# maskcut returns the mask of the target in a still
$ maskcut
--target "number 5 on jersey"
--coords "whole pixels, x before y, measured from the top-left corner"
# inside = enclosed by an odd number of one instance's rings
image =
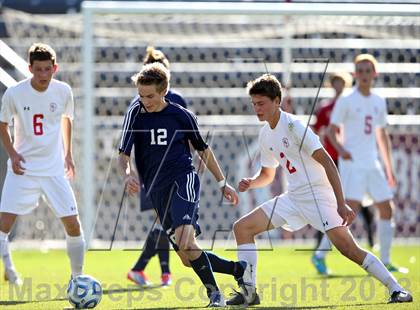
[[[372,133],[372,117],[371,115],[367,115],[366,117],[365,115],[365,122],[364,133],[367,134],[367,135]]]
[[[163,128],[160,128],[156,130],[156,134],[155,131],[155,129],[151,129],[150,131],[151,135],[151,140],[150,144],[153,145],[167,145],[167,139],[166,141],[167,135],[167,129]]]
[[[40,121],[43,120],[44,116],[43,114],[42,114],[35,114],[33,117],[33,130],[35,135],[43,135],[43,123]]]

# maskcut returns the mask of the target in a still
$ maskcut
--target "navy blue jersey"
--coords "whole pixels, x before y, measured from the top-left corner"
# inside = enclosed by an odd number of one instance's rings
[[[174,90],[172,90],[170,89],[164,98],[171,102],[178,104],[185,108],[187,108],[187,104],[186,102],[180,93]]]
[[[167,105],[162,111],[158,112],[148,113],[142,104],[138,97],[130,104],[124,120],[122,135],[119,150],[130,157],[133,144],[134,148],[136,165],[140,177],[149,193],[156,191],[173,183],[178,176],[189,173],[194,170],[192,163],[192,157],[188,141],[190,141],[195,149],[201,151],[205,150],[208,146],[204,141],[199,132],[196,118],[193,113],[177,104],[167,101]]]

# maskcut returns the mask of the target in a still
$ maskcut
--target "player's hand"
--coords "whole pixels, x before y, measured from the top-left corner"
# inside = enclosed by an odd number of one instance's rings
[[[64,163],[66,176],[71,180],[74,178],[75,174],[75,168],[73,159],[71,155],[66,155]]]
[[[248,190],[250,187],[252,179],[250,178],[244,178],[239,182],[238,189],[240,192],[244,192]]]
[[[223,192],[224,197],[229,201],[235,206],[238,204],[238,196],[236,190],[231,186],[227,183],[226,183],[224,187],[220,188]]]
[[[341,157],[345,160],[352,160],[352,156],[351,153],[350,153],[344,149],[339,152],[340,157]]]
[[[343,220],[342,225],[348,226],[352,223],[355,218],[356,214],[355,213],[347,204],[340,206],[339,205],[337,210],[340,216],[341,216]]]
[[[140,184],[137,177],[132,175],[128,175],[125,179],[124,181],[127,194],[131,195],[132,196],[134,195],[140,191]]]
[[[394,171],[386,171],[387,179],[388,183],[390,187],[395,187],[397,183],[396,180],[395,176],[393,172]]]
[[[15,153],[10,155],[11,164],[13,172],[18,175],[23,175],[25,170],[26,169],[22,166],[21,162],[25,163],[26,162],[22,155],[16,152]]]

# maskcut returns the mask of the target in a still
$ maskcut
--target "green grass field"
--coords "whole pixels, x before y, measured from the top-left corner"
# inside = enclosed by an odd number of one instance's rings
[[[259,292],[262,302],[259,307],[269,309],[322,309],[326,308],[345,309],[420,309],[420,246],[394,247],[392,254],[394,262],[410,269],[409,274],[394,274],[400,281],[414,295],[414,302],[409,304],[387,305],[386,289],[371,277],[366,277],[365,271],[333,251],[328,257],[327,261],[335,276],[328,278],[318,276],[309,261],[312,252],[295,250],[291,248],[277,248],[272,251],[260,251],[259,256],[258,276]],[[171,253],[171,264],[174,281],[173,285],[167,288],[155,287],[140,289],[126,280],[126,273],[137,258],[138,252],[113,250],[108,252],[87,252],[85,272],[101,281],[104,291],[103,299],[97,309],[193,309],[204,307],[207,303],[204,290],[199,284],[198,279],[191,270],[182,266],[175,253]],[[69,276],[69,265],[65,251],[53,251],[47,252],[15,250],[14,254],[15,262],[20,273],[24,278],[24,285],[18,289],[10,287],[2,280],[0,288],[0,309],[60,309],[69,308],[65,293]],[[218,284],[227,297],[236,284],[230,276],[217,275]],[[157,258],[153,258],[146,272],[155,283],[159,283],[160,273]],[[236,253],[232,251],[217,250],[218,254],[235,259]]]

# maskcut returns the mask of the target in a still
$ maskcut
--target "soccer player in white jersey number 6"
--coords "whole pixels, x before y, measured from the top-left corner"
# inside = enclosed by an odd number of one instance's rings
[[[238,259],[248,262],[239,291],[226,303],[230,305],[254,305],[260,302],[256,289],[257,253],[255,242],[255,236],[265,231],[281,227],[290,230],[297,230],[308,224],[321,231],[325,231],[331,241],[342,254],[362,267],[387,287],[391,297],[389,302],[405,302],[412,301],[412,296],[401,287],[395,278],[385,267],[381,261],[372,254],[360,248],[353,238],[347,226],[355,219],[355,213],[345,203],[337,168],[315,134],[293,115],[280,110],[282,94],[280,82],[272,75],[266,74],[248,83],[248,90],[258,120],[266,122],[259,135],[259,145],[261,153],[261,170],[255,176],[242,179],[239,184],[239,191],[244,192],[248,190],[266,186],[274,180],[276,169],[279,165],[285,169],[289,186],[286,192],[264,203],[237,221],[233,228],[238,248]],[[303,139],[301,153],[299,149]]]
[[[74,165],[72,155],[72,123],[74,108],[72,91],[69,85],[52,78],[57,69],[55,52],[50,46],[40,43],[34,43],[29,50],[29,69],[33,76],[20,82],[16,85],[8,88],[3,97],[0,114],[0,136],[4,147],[9,156],[8,169],[3,188],[0,209],[0,253],[4,261],[6,269],[13,276],[17,276],[11,260],[8,242],[8,235],[18,215],[28,214],[37,206],[38,200],[42,194],[47,198],[49,204],[56,216],[60,218],[66,231],[67,251],[71,265],[71,272],[73,277],[82,274],[85,244],[79,220],[75,197],[68,179],[74,177]],[[14,120],[14,138],[13,145],[8,127]]]
[[[339,154],[339,164],[344,193],[348,204],[355,212],[359,211],[364,195],[368,192],[379,211],[378,231],[381,259],[390,271],[404,271],[391,264],[390,257],[390,250],[394,231],[392,220],[393,209],[392,202],[393,194],[390,187],[394,187],[396,183],[391,158],[391,144],[386,130],[387,118],[386,102],[382,97],[372,92],[371,88],[374,80],[377,75],[377,61],[371,54],[360,54],[355,59],[355,78],[358,83],[350,94],[339,98],[333,110],[327,133],[331,142]],[[378,158],[377,143],[380,149],[385,166],[386,178]],[[338,142],[336,134],[342,125],[343,143]]]

